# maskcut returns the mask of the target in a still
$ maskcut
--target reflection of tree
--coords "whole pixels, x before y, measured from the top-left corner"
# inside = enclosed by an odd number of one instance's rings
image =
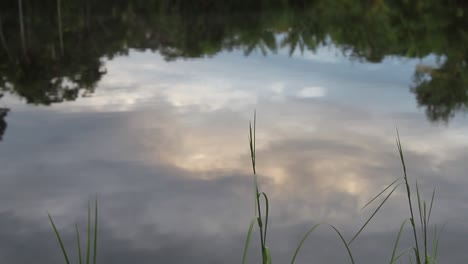
[[[468,108],[468,69],[457,63],[452,63],[449,59],[439,68],[423,67],[419,67],[415,75],[415,85],[411,88],[417,97],[418,104],[426,107],[426,113],[429,119],[433,121],[443,121],[447,122],[458,111],[466,111]]]
[[[128,54],[129,49],[159,51],[167,60],[212,56],[221,51],[239,49],[249,56],[255,50],[265,54],[277,52],[279,47],[287,49],[291,55],[296,51],[316,51],[318,47],[332,43],[344,53],[352,58],[369,62],[380,62],[387,56],[397,56],[419,58],[432,54],[448,60],[438,68],[424,73],[416,71],[412,91],[416,93],[419,104],[427,108],[428,117],[432,120],[447,120],[457,111],[466,107],[466,80],[468,49],[468,5],[462,1],[384,0],[367,1],[349,0],[264,0],[260,1],[242,0],[213,0],[193,1],[171,0],[145,0],[135,1],[105,0],[99,1],[79,0],[18,0],[0,2],[0,90],[7,90],[20,96],[30,103],[43,104],[74,100],[83,94],[91,94],[104,73],[101,58]]]
[[[7,127],[7,122],[6,124],[5,118],[9,110],[10,109],[4,108],[0,108],[0,142],[3,138],[3,136],[5,132]]]
[[[0,2],[0,39],[4,53],[0,53],[0,90],[7,91],[23,98],[29,103],[38,104],[48,104],[72,100],[82,95],[92,93],[97,83],[104,73],[100,59],[107,49],[98,45],[93,38],[99,32],[93,32],[89,26],[87,13],[76,16],[72,15],[72,6],[62,7],[62,0],[46,1],[40,4],[34,1],[18,0],[18,6],[9,3]],[[67,24],[62,27],[62,22]]]

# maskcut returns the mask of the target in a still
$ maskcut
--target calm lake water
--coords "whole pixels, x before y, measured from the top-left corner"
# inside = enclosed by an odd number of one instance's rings
[[[334,224],[349,240],[379,204],[360,210],[366,203],[395,179],[403,176],[395,140],[397,126],[400,133],[411,183],[417,179],[423,196],[429,201],[434,187],[436,192],[430,227],[446,225],[440,240],[439,263],[463,263],[467,261],[468,229],[468,119],[464,113],[468,104],[468,9],[462,2],[424,1],[295,1],[202,1],[190,3],[160,0],[139,1],[131,4],[120,1],[10,1],[0,2],[0,129],[0,263],[64,263],[46,213],[52,214],[68,249],[75,252],[74,224],[78,223],[84,241],[86,224],[87,202],[97,196],[99,201],[99,228],[98,263],[240,263],[248,226],[253,215],[253,182],[248,143],[248,123],[257,111],[257,167],[261,188],[271,197],[268,242],[275,263],[289,263],[296,246],[307,229],[319,222]],[[405,189],[399,188],[351,247],[357,263],[388,263],[401,222],[409,217]],[[322,226],[305,243],[296,263],[349,263],[346,251],[332,229]],[[249,254],[250,263],[259,263],[259,237],[254,233]],[[411,245],[411,230],[407,224],[402,239],[401,250]]]

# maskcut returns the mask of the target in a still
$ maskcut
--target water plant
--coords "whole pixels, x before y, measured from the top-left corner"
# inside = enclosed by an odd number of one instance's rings
[[[269,212],[269,203],[267,193],[259,191],[259,186],[256,168],[256,112],[254,112],[254,116],[253,123],[249,121],[249,133],[248,138],[249,140],[250,154],[254,179],[255,217],[251,220],[248,231],[242,260],[242,264],[245,264],[249,246],[253,231],[253,228],[256,222],[259,229],[261,248],[262,264],[272,264],[272,261],[270,249],[267,247],[266,242],[268,224]],[[294,264],[297,256],[303,244],[316,228],[323,224],[319,223],[311,227],[305,234],[297,246],[292,258],[291,264]],[[353,264],[355,263],[353,256],[348,244],[339,230],[335,226],[327,224],[330,227],[336,232],[347,251],[350,259]],[[261,204],[262,196],[265,203],[265,218],[262,218],[262,211]]]
[[[421,198],[417,181],[415,185],[416,189],[417,205],[419,216],[419,223],[415,222],[415,216],[410,184],[409,180],[401,142],[398,130],[396,132],[396,142],[403,171],[403,177],[398,178],[388,185],[367,203],[363,207],[363,209],[369,206],[382,197],[382,201],[377,206],[361,227],[349,241],[346,241],[342,234],[335,226],[328,224],[320,223],[313,226],[308,230],[299,242],[295,250],[291,259],[291,264],[294,264],[298,254],[307,238],[321,225],[326,225],[332,228],[339,237],[347,252],[351,263],[355,263],[350,246],[359,236],[396,190],[401,186],[405,186],[407,196],[410,217],[409,218],[414,241],[414,246],[397,253],[400,239],[405,227],[407,220],[404,220],[400,226],[399,231],[395,240],[391,256],[388,263],[392,264],[412,250],[414,255],[409,256],[409,262],[419,264],[436,264],[439,239],[441,230],[438,230],[436,224],[434,231],[432,254],[429,253],[428,238],[428,228],[432,211],[435,194],[435,187],[429,204]],[[249,132],[248,136],[254,183],[254,203],[255,201],[254,217],[251,221],[248,230],[241,264],[245,264],[249,246],[255,224],[258,226],[260,237],[261,254],[262,264],[272,264],[271,252],[266,243],[269,213],[269,202],[267,194],[259,190],[256,166],[256,112],[254,112],[253,122],[249,121]],[[264,201],[265,209],[265,217],[262,217],[262,200]],[[420,231],[418,231],[418,224],[420,225]],[[418,245],[422,243],[422,248]]]
[[[88,204],[87,229],[86,255],[85,260],[85,264],[90,264],[91,242],[91,207],[89,201]],[[96,264],[97,250],[97,241],[98,219],[98,210],[97,199],[95,200],[94,219],[94,224],[93,247],[93,264]],[[56,227],[56,226],[50,214],[48,214],[49,220],[51,224],[57,239],[66,263],[66,264],[70,264],[70,259],[68,255],[64,245],[60,234]],[[79,264],[83,264],[81,249],[81,245],[78,226],[79,225],[75,224],[75,231],[77,244],[78,262]]]

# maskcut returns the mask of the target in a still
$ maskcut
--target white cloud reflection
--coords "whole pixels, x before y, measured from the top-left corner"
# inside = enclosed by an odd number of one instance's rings
[[[305,87],[300,90],[299,91],[297,94],[298,97],[303,98],[311,98],[324,97],[326,94],[326,90],[322,87],[317,87],[311,86],[313,87]]]

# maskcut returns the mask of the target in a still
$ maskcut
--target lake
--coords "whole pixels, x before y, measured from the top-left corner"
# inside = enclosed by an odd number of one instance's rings
[[[249,124],[256,111],[256,168],[260,187],[269,197],[268,243],[274,263],[290,263],[294,250],[308,229],[320,222],[334,225],[349,242],[386,196],[363,208],[369,201],[398,177],[403,184],[403,171],[396,142],[398,128],[412,191],[413,207],[418,212],[415,181],[428,210],[434,187],[435,197],[428,227],[430,254],[435,226],[441,230],[438,254],[439,263],[462,263],[468,259],[468,176],[468,5],[462,1],[360,1],[350,0],[190,1],[144,0],[138,1],[14,0],[0,2],[0,237],[0,263],[65,263],[47,214],[52,215],[73,263],[77,263],[75,224],[79,226],[82,244],[85,249],[88,201],[99,200],[97,263],[241,263],[248,227],[254,215],[254,183],[248,142]],[[350,247],[356,263],[388,263],[402,222],[406,220],[398,252],[414,245],[405,186],[398,187]],[[305,241],[295,263],[350,263],[346,249],[333,229],[323,224]],[[255,227],[248,256],[248,263],[260,263],[260,237]],[[406,264],[414,256],[410,252],[400,260]]]

